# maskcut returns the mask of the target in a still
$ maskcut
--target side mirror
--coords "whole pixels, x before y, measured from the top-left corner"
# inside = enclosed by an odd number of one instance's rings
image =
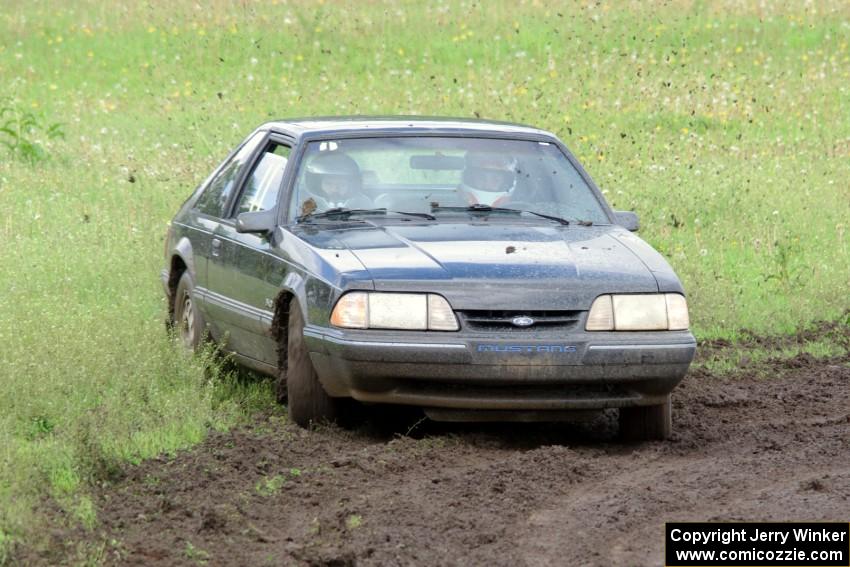
[[[237,233],[269,234],[276,228],[277,213],[276,209],[272,209],[265,211],[247,212],[239,214],[236,219],[236,229]]]
[[[630,211],[615,211],[615,220],[617,224],[630,231],[634,232],[638,230],[640,226],[638,215],[634,212]]]

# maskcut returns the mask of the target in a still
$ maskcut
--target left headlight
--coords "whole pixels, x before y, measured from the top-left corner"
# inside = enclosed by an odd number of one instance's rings
[[[631,294],[603,295],[596,298],[589,312],[586,327],[586,331],[642,331],[665,330],[688,330],[689,320],[686,298],[682,295],[674,292],[666,294]]]
[[[398,293],[349,292],[341,297],[334,308],[331,317],[331,324],[337,327],[359,329],[384,329],[458,331],[459,327],[456,317],[446,299],[437,294]]]

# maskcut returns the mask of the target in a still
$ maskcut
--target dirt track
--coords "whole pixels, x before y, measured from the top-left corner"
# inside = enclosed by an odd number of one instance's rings
[[[119,542],[105,546],[107,563],[138,565],[206,564],[213,565],[376,565],[399,564],[550,565],[661,565],[665,520],[850,520],[850,357],[821,361],[802,355],[774,366],[776,376],[728,378],[693,372],[674,394],[674,438],[668,442],[626,446],[616,442],[613,414],[590,423],[553,426],[470,426],[419,424],[413,437],[376,429],[374,422],[354,432],[328,428],[308,432],[283,423],[282,417],[262,417],[250,428],[212,436],[199,448],[171,460],[153,460],[126,472],[128,476],[99,494],[101,530],[86,536],[75,530],[74,537]],[[39,557],[51,564],[60,557]]]

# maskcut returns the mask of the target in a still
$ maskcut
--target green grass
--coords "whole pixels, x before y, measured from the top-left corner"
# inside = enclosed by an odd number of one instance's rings
[[[346,522],[346,529],[353,530],[359,528],[362,524],[363,520],[361,515],[357,514],[352,514],[347,517]]]
[[[198,565],[205,565],[209,562],[210,554],[204,550],[196,547],[191,542],[187,541],[184,550],[184,557],[189,560]]]
[[[292,5],[280,3],[113,3],[82,1],[71,4],[10,0],[0,14],[0,101],[39,124],[25,135],[47,158],[32,160],[0,147],[0,500],[0,559],[17,540],[34,541],[42,527],[38,501],[50,495],[84,526],[97,522],[86,488],[91,481],[108,478],[123,464],[195,444],[209,428],[224,428],[271,399],[267,385],[205,376],[204,362],[181,357],[163,333],[164,306],[158,280],[165,224],[184,198],[250,129],[271,117],[324,114],[426,114],[476,116],[525,122],[557,132],[582,160],[615,207],[636,210],[642,217],[642,235],[668,257],[688,289],[694,329],[698,336],[735,338],[743,327],[762,333],[788,332],[816,319],[835,319],[850,306],[850,92],[850,8],[837,0],[796,7],[677,2],[654,6],[586,3],[377,3]],[[48,135],[57,122],[65,138]]]
[[[257,481],[254,488],[256,493],[262,496],[271,496],[277,494],[281,489],[287,480],[285,476],[284,476],[278,474],[270,477],[267,476]]]
[[[802,340],[795,344],[776,344],[768,346],[738,343],[734,349],[721,349],[706,355],[704,352],[694,364],[694,368],[702,368],[715,375],[732,376],[744,374],[754,374],[768,378],[775,376],[782,371],[770,362],[786,361],[797,356],[806,354],[818,359],[822,359],[845,356],[850,349],[847,336],[832,336],[827,335],[811,340]]]

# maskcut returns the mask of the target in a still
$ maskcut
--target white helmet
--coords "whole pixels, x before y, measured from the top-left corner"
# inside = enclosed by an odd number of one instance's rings
[[[501,198],[508,195],[516,185],[517,171],[517,161],[514,157],[496,153],[470,152],[465,155],[465,168],[463,174],[461,187],[474,202],[487,205],[492,205]]]

